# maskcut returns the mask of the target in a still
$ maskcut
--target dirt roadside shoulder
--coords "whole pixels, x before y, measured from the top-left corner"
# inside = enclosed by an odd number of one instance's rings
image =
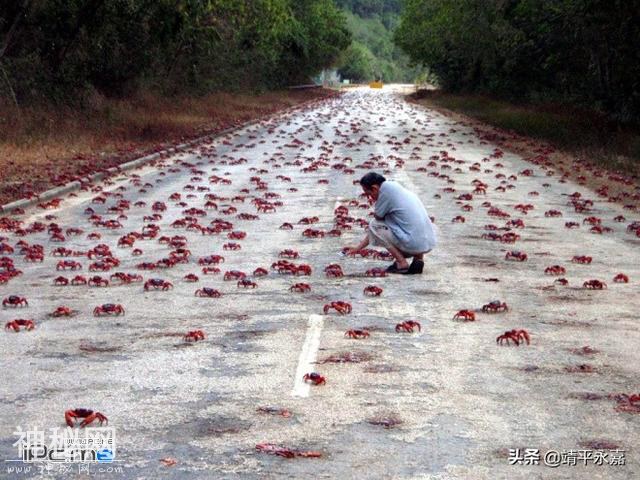
[[[18,111],[11,107],[0,106],[0,172],[0,206],[19,199],[32,198],[52,188],[64,185],[148,155],[255,121],[295,108],[304,106],[340,95],[337,91],[319,88],[313,89],[276,91],[255,95],[220,93],[200,98],[166,99],[148,96],[125,101],[99,100],[95,106],[81,110],[68,108],[30,107]]]

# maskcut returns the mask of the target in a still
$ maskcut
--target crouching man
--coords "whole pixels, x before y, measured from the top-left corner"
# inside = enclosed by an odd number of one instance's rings
[[[381,175],[371,171],[360,180],[360,184],[365,194],[375,201],[374,212],[374,219],[370,221],[366,237],[356,246],[349,246],[344,249],[347,254],[351,254],[368,246],[369,244],[386,248],[394,258],[395,262],[387,268],[387,272],[402,274],[422,274],[424,266],[423,256],[435,247],[437,242],[433,225],[422,202],[416,194],[406,189],[396,182],[388,181]],[[406,259],[410,257],[414,257],[410,265]]]

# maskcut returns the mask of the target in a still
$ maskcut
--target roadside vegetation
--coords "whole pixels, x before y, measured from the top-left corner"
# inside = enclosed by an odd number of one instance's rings
[[[310,76],[331,65],[351,40],[344,17],[331,0],[127,0],[0,0],[0,94],[20,105],[31,102],[54,101],[81,104],[84,97],[96,91],[110,97],[124,96],[140,90],[171,94],[206,94],[219,90],[262,91],[307,81]]]
[[[4,106],[0,121],[0,205],[19,198],[23,198],[65,183],[74,178],[115,166],[165,147],[183,143],[187,140],[215,133],[277,112],[307,102],[335,96],[336,92],[323,89],[305,90],[279,90],[256,94],[217,92],[202,96],[167,97],[149,93],[142,93],[119,99],[97,96],[80,112],[73,106],[51,105],[26,106],[19,109],[11,105]]]
[[[570,104],[602,112],[621,122],[637,122],[640,118],[640,20],[640,5],[639,1],[569,0],[406,0],[400,23],[395,35],[396,41],[410,56],[414,62],[427,65],[441,88],[449,92],[482,93],[514,100],[525,100],[537,103],[553,102]]]
[[[73,177],[123,162],[142,151],[214,131],[308,100],[331,94],[326,92],[285,92],[282,87],[309,82],[309,77],[334,64],[351,39],[344,14],[329,0],[69,0],[0,0],[0,203],[44,189]]]
[[[438,92],[422,92],[423,102],[460,112],[492,125],[549,142],[558,147],[607,168],[637,174],[640,169],[640,29],[639,1],[567,0],[406,0],[394,39],[416,64],[429,66],[429,82],[438,86]]]
[[[634,126],[622,125],[601,113],[590,110],[552,104],[519,103],[485,95],[473,94],[450,93],[434,90],[420,90],[410,99],[428,107],[460,113],[489,125],[548,143],[565,152],[572,154],[577,158],[606,169],[635,176],[637,181],[640,177],[640,130]]]
[[[393,35],[400,19],[401,5],[401,0],[336,0],[337,5],[342,8],[346,19],[348,29],[352,35],[353,41],[340,57],[337,63],[338,72],[342,78],[347,78],[353,82],[365,83],[375,79],[380,79],[387,83],[411,83],[423,71],[421,67],[411,66],[409,56],[400,49],[394,42]]]

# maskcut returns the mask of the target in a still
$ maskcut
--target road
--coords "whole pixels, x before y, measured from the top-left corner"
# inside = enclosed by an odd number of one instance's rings
[[[118,473],[101,473],[102,478],[419,478],[423,479],[640,478],[640,415],[617,394],[639,393],[640,240],[625,229],[638,215],[606,202],[587,189],[546,174],[545,170],[476,137],[471,129],[437,113],[408,104],[390,90],[359,89],[310,109],[279,116],[101,184],[103,190],[77,192],[51,210],[34,209],[19,218],[25,222],[57,223],[63,230],[65,242],[53,242],[45,230],[21,237],[10,231],[0,232],[11,247],[21,240],[45,246],[43,263],[27,263],[17,251],[7,255],[24,274],[0,286],[0,298],[16,295],[27,297],[29,307],[0,309],[0,320],[34,319],[35,330],[1,334],[0,453],[3,459],[17,459],[16,427],[63,428],[65,410],[84,407],[103,413],[116,432]],[[419,194],[438,228],[439,246],[427,256],[424,275],[366,278],[365,270],[386,266],[385,260],[340,257],[341,248],[360,239],[369,210],[356,182],[368,170],[380,171]],[[563,451],[604,449],[608,461],[624,450],[626,465],[543,465],[510,465],[509,448]],[[109,278],[116,270],[169,281],[173,290],[145,292],[141,283],[123,285],[113,280],[108,287],[52,286],[56,276],[97,275]],[[55,247],[87,252],[98,244],[107,244],[121,265],[108,272],[88,272],[94,257],[68,257],[82,264],[82,271],[56,271]],[[233,230],[247,232],[241,241],[171,226],[189,208],[203,209],[208,193],[218,206],[197,219],[204,227],[217,218],[233,223]],[[117,243],[127,232],[141,232],[154,201],[166,203],[156,239],[138,239],[139,257]],[[161,236],[186,236],[189,261],[170,268],[144,272],[135,266],[167,257],[173,248],[158,241]],[[280,275],[270,268],[285,248],[300,253],[294,263],[311,265],[311,276]],[[305,229],[334,230],[334,210],[343,204],[353,219],[340,237],[306,238]],[[487,223],[501,227],[519,217],[526,227],[511,230],[521,237],[513,244],[482,238]],[[88,206],[105,220],[119,217],[111,208],[123,200],[131,201],[118,230],[96,226],[89,222]],[[319,451],[321,458],[285,458],[258,451],[255,445],[266,442],[300,451]],[[531,345],[497,344],[496,337],[511,329],[526,329]],[[225,256],[219,274],[203,274],[197,259],[213,254]],[[246,272],[258,288],[242,289],[222,276],[231,269]],[[578,192],[595,203],[588,213],[576,213],[568,195]],[[94,307],[107,303],[122,304],[124,316],[92,316]],[[351,314],[322,313],[324,304],[340,300],[352,303]],[[551,265],[565,266],[568,285],[558,285],[544,270]],[[612,231],[594,235],[583,219],[595,215]],[[421,332],[396,334],[395,325],[408,319],[420,322]],[[480,307],[496,299],[509,305],[507,313],[483,313]],[[254,198],[283,203],[272,212],[257,212]],[[300,376],[315,370],[326,378],[325,385],[305,384]],[[221,291],[221,298],[195,298],[194,291],[205,286]],[[52,318],[48,315],[61,304],[78,312],[74,317]],[[335,262],[343,268],[343,278],[326,278],[323,268]],[[475,310],[474,322],[453,321],[453,315],[461,309]],[[505,254],[514,249],[528,254],[525,262],[506,261]],[[368,339],[345,338],[346,330],[368,328]],[[606,282],[608,289],[592,290],[581,285],[592,278]],[[186,343],[184,333],[202,329],[206,339]],[[365,297],[363,289],[370,284],[384,288],[380,297]],[[486,202],[509,215],[506,219],[491,217]],[[261,407],[288,409],[290,416],[257,411]],[[289,291],[298,281],[310,284],[310,292]],[[487,185],[486,194],[473,193],[476,178]],[[591,264],[572,263],[573,256],[592,256]],[[319,217],[315,225],[298,224],[302,217]],[[622,271],[630,283],[615,283],[612,278]],[[222,249],[230,240],[241,245],[240,251]],[[2,472],[10,479],[41,475]],[[189,272],[200,276],[197,284],[183,281]],[[534,206],[525,214],[513,208],[520,203]],[[254,278],[251,274],[259,266],[270,274]],[[69,227],[84,230],[75,237],[64,232]],[[545,217],[547,210],[560,210],[562,217]],[[55,471],[47,478],[71,478]],[[99,232],[102,238],[89,240],[89,232]],[[243,213],[259,216],[252,220],[237,217]],[[472,193],[471,200],[456,200],[464,193]],[[573,220],[580,228],[564,227]],[[466,222],[451,222],[459,214]],[[278,228],[287,221],[292,230]]]

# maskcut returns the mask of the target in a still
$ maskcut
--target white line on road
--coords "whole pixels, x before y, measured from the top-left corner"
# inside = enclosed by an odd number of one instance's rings
[[[320,343],[320,336],[323,326],[323,318],[321,315],[313,314],[309,316],[309,323],[306,338],[301,351],[295,376],[294,385],[292,396],[303,397],[308,397],[310,392],[310,384],[303,381],[303,376],[307,373],[315,371],[315,363]],[[334,207],[334,211],[342,202],[342,197],[337,197]]]
[[[294,385],[292,396],[303,397],[309,397],[310,385],[303,381],[303,376],[307,373],[313,372],[315,368],[315,363],[320,343],[320,337],[323,326],[323,318],[321,315],[313,314],[309,316],[309,323],[306,338],[301,351],[295,376]]]

